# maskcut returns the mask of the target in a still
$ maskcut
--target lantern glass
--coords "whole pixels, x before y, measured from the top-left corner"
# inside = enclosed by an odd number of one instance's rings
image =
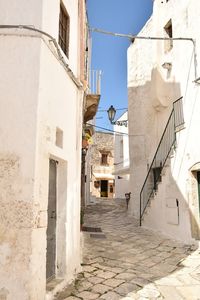
[[[107,112],[108,113],[108,117],[111,123],[112,123],[115,117],[116,111],[114,107],[112,106],[114,105],[111,105]]]

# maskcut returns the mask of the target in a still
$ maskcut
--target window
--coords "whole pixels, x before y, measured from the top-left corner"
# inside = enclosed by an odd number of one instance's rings
[[[107,161],[108,157],[108,154],[106,153],[102,153],[101,158],[101,164],[103,165],[107,165],[108,163],[108,159]]]
[[[68,13],[62,3],[60,6],[59,27],[59,44],[61,48],[66,55],[68,58],[69,56],[69,35],[70,19]]]
[[[173,32],[172,25],[172,21],[170,20],[166,25],[164,28],[165,37],[169,38],[173,38]],[[165,52],[167,52],[171,50],[173,46],[173,40],[165,40],[164,49],[165,47]]]
[[[63,131],[61,129],[57,128],[56,129],[56,146],[59,146],[57,147],[63,148]]]

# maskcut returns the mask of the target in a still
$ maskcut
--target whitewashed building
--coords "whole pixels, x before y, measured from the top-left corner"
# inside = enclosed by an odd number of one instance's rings
[[[0,0],[0,67],[1,71],[0,94],[0,224],[0,298],[7,300],[19,299],[24,300],[36,300],[51,299],[53,294],[74,278],[80,270],[80,197],[82,117],[84,96],[85,42],[85,0],[56,0],[52,1],[44,0],[16,0],[8,1]],[[46,295],[46,285],[49,280],[56,278],[54,289]]]
[[[200,88],[198,78],[200,74],[200,39],[199,35],[200,19],[200,2],[191,0],[155,0],[152,16],[138,35],[148,38],[143,40],[135,39],[128,49],[128,76],[129,110],[130,160],[131,191],[134,199],[131,203],[130,210],[140,220],[142,225],[162,232],[176,239],[191,243],[200,238],[200,142],[199,138],[200,112]],[[169,38],[165,40],[151,39],[149,37]]]
[[[115,152],[114,161],[114,170],[113,174],[115,175],[115,198],[125,198],[125,193],[131,192],[130,191],[129,181],[130,177],[130,173],[129,164],[130,166],[129,157],[129,147],[128,126],[128,122],[127,122],[127,126],[114,125],[114,154]],[[118,121],[127,121],[128,118],[128,112],[124,112],[117,120]]]

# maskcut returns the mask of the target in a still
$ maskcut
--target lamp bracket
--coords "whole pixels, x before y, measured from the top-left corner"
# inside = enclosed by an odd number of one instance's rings
[[[128,125],[128,120],[122,120],[120,121],[116,121],[112,122],[112,125],[123,126],[127,127]]]

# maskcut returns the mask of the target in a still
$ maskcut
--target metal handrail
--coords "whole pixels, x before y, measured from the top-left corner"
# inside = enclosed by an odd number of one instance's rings
[[[166,161],[169,156],[172,149],[176,142],[176,133],[180,127],[180,126],[184,124],[183,112],[182,105],[182,97],[173,102],[173,108],[170,115],[165,128],[162,135],[154,156],[141,190],[140,195],[140,225],[141,227],[142,218],[147,206],[150,199],[153,194],[157,189],[157,185],[161,180],[161,174],[162,170],[165,165]]]

